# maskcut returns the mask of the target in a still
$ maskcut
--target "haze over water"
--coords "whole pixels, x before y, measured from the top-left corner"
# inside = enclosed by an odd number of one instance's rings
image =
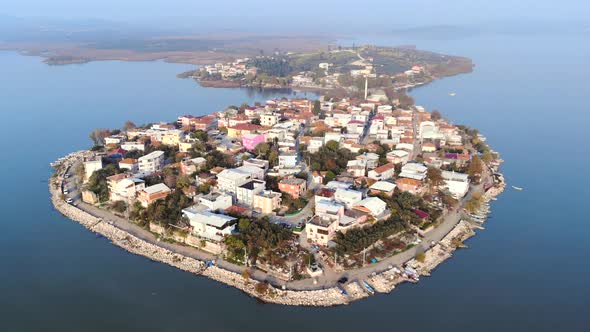
[[[460,251],[416,285],[403,284],[391,294],[380,295],[340,308],[295,308],[261,304],[233,288],[127,253],[52,210],[47,189],[48,163],[73,150],[89,147],[88,133],[95,127],[120,127],[127,119],[139,123],[174,120],[180,114],[204,114],[245,102],[264,101],[276,94],[262,96],[239,89],[204,89],[190,81],[174,78],[188,66],[159,63],[96,62],[91,64],[52,67],[42,64],[38,58],[20,56],[14,53],[0,52],[0,117],[4,126],[0,133],[0,147],[3,152],[0,175],[4,190],[0,192],[2,239],[0,243],[0,314],[3,331],[170,331],[189,330],[212,331],[381,331],[385,330],[440,331],[585,331],[588,324],[590,230],[586,209],[590,180],[586,172],[590,158],[587,142],[590,50],[586,32],[568,34],[546,33],[530,34],[477,34],[460,38],[399,38],[368,36],[355,39],[384,45],[417,44],[418,48],[471,57],[477,65],[473,73],[442,80],[412,91],[418,105],[437,110],[455,122],[478,128],[506,161],[502,169],[510,185],[525,187],[522,193],[509,189],[492,204],[492,217],[485,225],[486,229],[467,242],[470,249]]]

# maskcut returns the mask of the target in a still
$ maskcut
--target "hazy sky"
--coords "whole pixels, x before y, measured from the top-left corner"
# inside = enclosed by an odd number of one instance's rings
[[[143,0],[6,0],[0,8],[0,14],[23,17],[38,16],[60,18],[97,18],[123,21],[168,20],[173,22],[179,18],[181,22],[192,19],[222,24],[221,20],[230,20],[233,25],[236,20],[243,24],[259,24],[284,22],[285,17],[290,20],[295,20],[302,25],[311,24],[316,25],[320,22],[344,24],[348,20],[366,20],[366,24],[411,24],[416,22],[420,25],[459,23],[474,23],[479,21],[508,20],[526,19],[585,20],[590,18],[590,0],[406,0],[402,1],[394,0],[296,0],[292,1],[270,0]]]

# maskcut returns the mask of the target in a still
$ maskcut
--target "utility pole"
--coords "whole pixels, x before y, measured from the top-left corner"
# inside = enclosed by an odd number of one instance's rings
[[[248,249],[244,248],[244,259],[246,267],[248,267],[249,263],[248,265],[248,257],[247,250]]]

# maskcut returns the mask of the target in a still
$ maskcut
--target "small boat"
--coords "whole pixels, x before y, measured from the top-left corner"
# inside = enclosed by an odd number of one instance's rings
[[[362,283],[364,287],[369,294],[373,295],[375,294],[375,290],[365,281],[362,282]]]
[[[515,186],[512,186],[512,188],[516,190],[521,191],[523,190],[523,188]]]
[[[416,270],[413,269],[409,267],[406,267],[404,272],[409,278],[417,282],[418,280],[419,282],[419,276]]]
[[[453,97],[457,95],[456,94],[455,92],[451,92],[450,94],[449,92],[449,96]]]

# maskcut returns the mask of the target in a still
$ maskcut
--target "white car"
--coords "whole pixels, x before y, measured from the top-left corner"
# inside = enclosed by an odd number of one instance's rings
[[[73,204],[73,202],[74,202],[72,198],[69,198],[65,201],[69,204]]]
[[[63,193],[64,195],[68,195],[69,193],[69,191],[68,190],[64,190]]]

